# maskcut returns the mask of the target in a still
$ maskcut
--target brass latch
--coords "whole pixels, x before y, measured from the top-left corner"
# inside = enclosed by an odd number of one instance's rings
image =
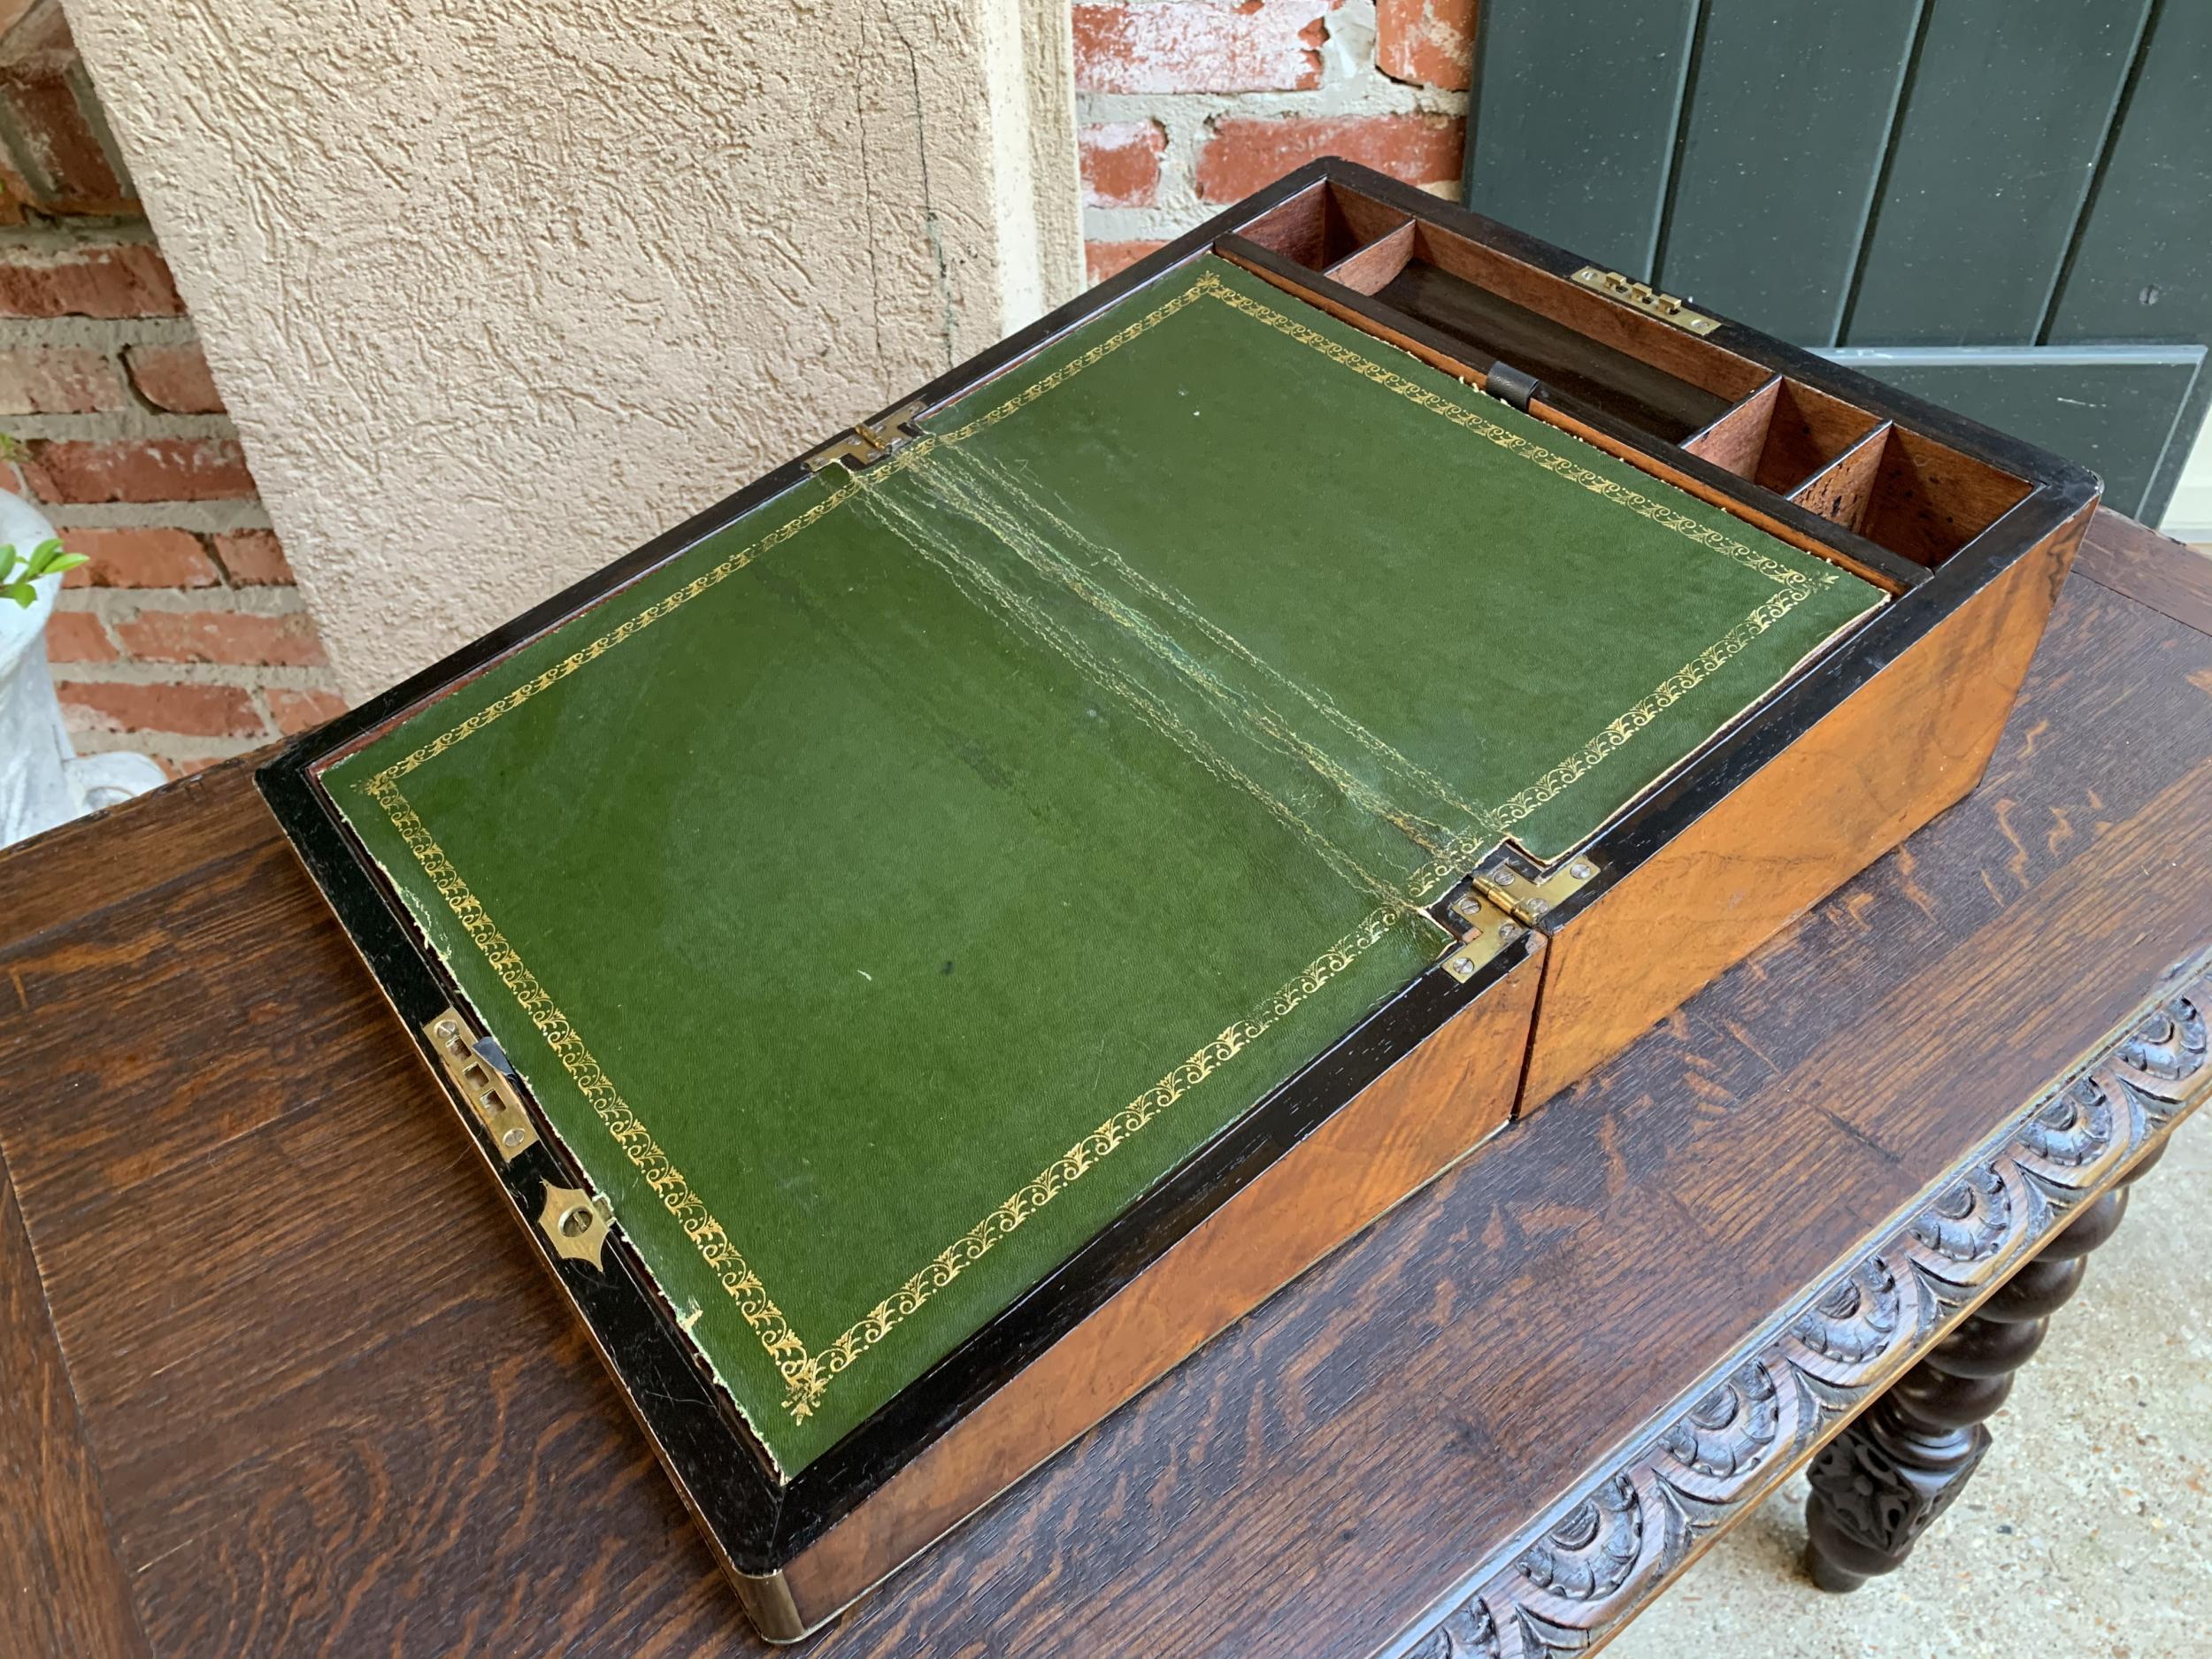
[[[1719,326],[1719,319],[1688,310],[1683,299],[1594,265],[1586,265],[1573,273],[1571,281],[1609,296],[1668,324],[1701,336],[1709,334]]]
[[[921,435],[910,429],[925,411],[924,402],[916,399],[883,416],[879,423],[856,422],[850,433],[808,456],[804,463],[810,472],[819,472],[834,463],[842,461],[849,470],[856,471],[879,461],[902,444]]]
[[[511,1070],[495,1041],[477,1035],[457,1011],[449,1008],[423,1027],[449,1078],[487,1132],[503,1163],[510,1162],[539,1141],[536,1133],[511,1081]]]

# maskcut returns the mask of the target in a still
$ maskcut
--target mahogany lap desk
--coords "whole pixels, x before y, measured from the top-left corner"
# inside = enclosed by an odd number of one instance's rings
[[[2108,513],[2093,527],[1988,775],[1978,791],[1617,1058],[1294,1284],[814,1640],[818,1655],[1509,1654],[1603,1640],[1785,1474],[1816,1455],[1816,1565],[1832,1586],[1893,1564],[1979,1455],[1975,1428],[2124,1203],[2116,1196],[2212,1082],[2204,1048],[2212,887],[2212,580],[2199,557]],[[389,1014],[236,762],[0,858],[1,1457],[12,1502],[0,1508],[0,1651],[26,1655],[743,1653],[758,1646],[709,1552]]]

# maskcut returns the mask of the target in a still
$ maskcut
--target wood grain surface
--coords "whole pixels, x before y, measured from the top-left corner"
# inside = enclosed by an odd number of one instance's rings
[[[148,1651],[132,1610],[125,1577],[113,1554],[102,1494],[81,1439],[81,1425],[12,1187],[0,1176],[0,1355],[6,1356],[0,1391],[0,1558],[12,1570],[0,1597],[0,1653],[32,1655],[76,1653],[141,1656]]]
[[[1977,792],[1580,1085],[1310,1271],[959,1531],[814,1641],[818,1655],[1363,1654],[1441,1614],[1476,1571],[1578,1493],[1701,1379],[1756,1351],[1770,1321],[1863,1249],[2212,938],[2212,640],[2184,625],[2191,556],[2107,517],[2063,595],[1990,772]],[[0,1366],[36,1384],[0,1421],[0,1456],[39,1477],[0,1532],[11,1586],[11,1653],[687,1655],[753,1650],[735,1600],[373,987],[234,764],[0,860],[0,1151],[18,1208],[0,1210]]]
[[[1920,643],[1892,662],[1647,861],[1627,872],[1556,936],[1523,1094],[1525,1112],[1586,1075],[1710,979],[1972,787],[2000,737],[2082,531],[2080,521],[2055,532],[1943,618]]]

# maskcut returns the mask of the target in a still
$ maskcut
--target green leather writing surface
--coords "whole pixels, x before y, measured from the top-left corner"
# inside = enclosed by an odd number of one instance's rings
[[[925,421],[925,436],[868,471],[815,477],[449,693],[323,774],[329,794],[501,1043],[780,1466],[799,1469],[1064,1260],[1129,1202],[1436,957],[1447,940],[1418,910],[1506,834],[1546,856],[1576,844],[1880,598],[1875,591],[1208,258],[1144,290]]]

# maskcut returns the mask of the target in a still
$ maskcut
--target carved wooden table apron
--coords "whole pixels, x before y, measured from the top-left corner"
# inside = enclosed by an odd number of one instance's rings
[[[2109,517],[2093,529],[1986,781],[1973,795],[1573,1093],[1554,1100],[1147,1392],[815,1640],[817,1655],[1532,1655],[1601,1641],[1797,1463],[1815,1457],[1815,1566],[1832,1586],[1892,1566],[1984,1452],[1980,1425],[2124,1202],[2115,1196],[2212,1082],[2204,1048],[2212,902],[2212,589],[2192,555]],[[0,1653],[81,1655],[474,1652],[620,1655],[755,1651],[734,1600],[387,1011],[234,765],[60,833],[0,870],[0,1454],[12,1499],[0,1508]],[[2032,1434],[1990,1455],[2033,1458]]]

